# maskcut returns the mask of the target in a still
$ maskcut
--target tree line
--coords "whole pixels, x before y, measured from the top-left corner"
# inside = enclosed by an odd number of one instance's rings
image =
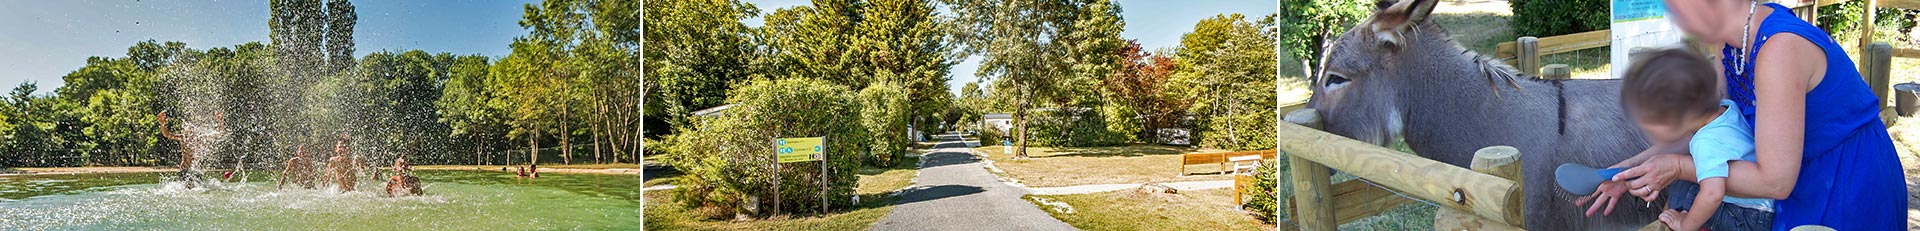
[[[161,112],[175,118],[179,130],[222,136],[206,146],[201,167],[270,165],[292,155],[295,146],[307,145],[310,152],[329,154],[333,138],[345,133],[353,138],[353,151],[378,160],[404,155],[416,162],[450,164],[598,163],[637,162],[639,155],[639,4],[631,1],[553,0],[527,5],[520,25],[532,31],[513,40],[511,54],[501,58],[420,51],[377,51],[360,57],[353,57],[354,6],[343,0],[271,0],[268,43],[255,42],[200,50],[179,42],[144,41],[129,47],[124,57],[90,57],[86,65],[62,77],[65,84],[48,94],[36,94],[37,84],[29,82],[15,87],[0,104],[0,166],[167,166],[179,161],[179,143],[160,138],[155,117]],[[225,113],[227,131],[214,131],[213,114]]]

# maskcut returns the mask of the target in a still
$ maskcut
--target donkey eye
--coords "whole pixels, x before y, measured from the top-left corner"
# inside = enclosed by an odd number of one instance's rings
[[[1328,73],[1323,83],[1325,89],[1336,89],[1347,84],[1350,80],[1341,75]]]

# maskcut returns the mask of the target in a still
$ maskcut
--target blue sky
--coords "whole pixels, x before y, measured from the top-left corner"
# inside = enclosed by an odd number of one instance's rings
[[[36,81],[42,94],[62,85],[60,77],[81,67],[89,56],[124,57],[127,48],[140,41],[181,41],[196,49],[231,46],[254,41],[267,42],[267,3],[263,0],[231,1],[155,1],[115,0],[67,1],[0,0],[0,30],[0,90],[8,90],[26,81]],[[478,54],[501,58],[510,52],[509,44],[512,38],[527,33],[517,25],[527,0],[506,1],[353,1],[358,18],[355,30],[356,57],[382,50],[422,50],[435,53]]]
[[[1191,30],[1196,22],[1216,15],[1236,13],[1247,15],[1250,19],[1274,13],[1277,8],[1276,2],[1271,0],[1213,0],[1179,1],[1159,0],[1155,1],[1135,0],[1115,0],[1121,6],[1125,24],[1122,35],[1123,39],[1138,39],[1142,46],[1149,50],[1168,49],[1178,46],[1180,37]],[[953,67],[948,83],[950,91],[958,94],[959,89],[967,83],[977,81],[975,72],[978,68],[980,57],[971,57]],[[763,14],[770,13],[777,9],[812,4],[808,0],[746,0],[761,10]],[[763,24],[761,18],[752,18],[745,21],[748,26],[758,27]]]

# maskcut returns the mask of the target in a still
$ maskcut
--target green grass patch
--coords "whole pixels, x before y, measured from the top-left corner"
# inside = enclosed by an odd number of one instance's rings
[[[1054,217],[1077,228],[1087,230],[1272,230],[1275,226],[1261,222],[1244,211],[1236,210],[1232,202],[1232,189],[1214,189],[1210,190],[1183,191],[1178,194],[1137,193],[1130,190],[1085,194],[1040,196],[1036,195],[1025,196],[1031,203],[1037,198],[1066,203],[1074,208],[1073,213],[1064,213],[1050,206],[1035,202],[1037,206]]]
[[[1005,152],[1003,146],[984,146],[975,149],[988,155],[987,159],[994,161],[995,166],[1005,171],[1005,176],[1012,177],[1031,187],[1052,187],[1097,184],[1112,184],[1212,180],[1227,180],[1226,175],[1216,174],[1220,169],[1219,165],[1197,165],[1187,166],[1187,172],[1198,173],[1194,175],[1181,175],[1181,153],[1196,153],[1225,152],[1217,150],[1146,144],[1136,144],[1124,146],[1068,148],[1032,147],[1027,148],[1030,159],[1012,159],[1013,155]]]
[[[895,207],[892,192],[910,186],[918,170],[911,164],[903,164],[893,168],[863,168],[856,173],[860,178],[856,192],[863,200],[853,208],[839,208],[827,214],[811,214],[801,213],[750,220],[706,220],[700,213],[673,201],[673,193],[669,190],[650,191],[644,194],[644,230],[864,230],[888,214]],[[671,183],[670,179],[678,177],[668,176],[648,181],[646,185]],[[903,163],[917,163],[917,158],[906,158]]]

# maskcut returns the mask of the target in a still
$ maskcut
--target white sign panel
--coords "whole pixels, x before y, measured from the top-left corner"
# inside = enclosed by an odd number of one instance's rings
[[[1680,46],[1684,35],[1666,16],[1667,12],[1663,0],[1612,0],[1611,5],[1610,52],[1611,74],[1613,78],[1622,78],[1631,62],[1629,52],[1637,47],[1660,48],[1671,48]]]

